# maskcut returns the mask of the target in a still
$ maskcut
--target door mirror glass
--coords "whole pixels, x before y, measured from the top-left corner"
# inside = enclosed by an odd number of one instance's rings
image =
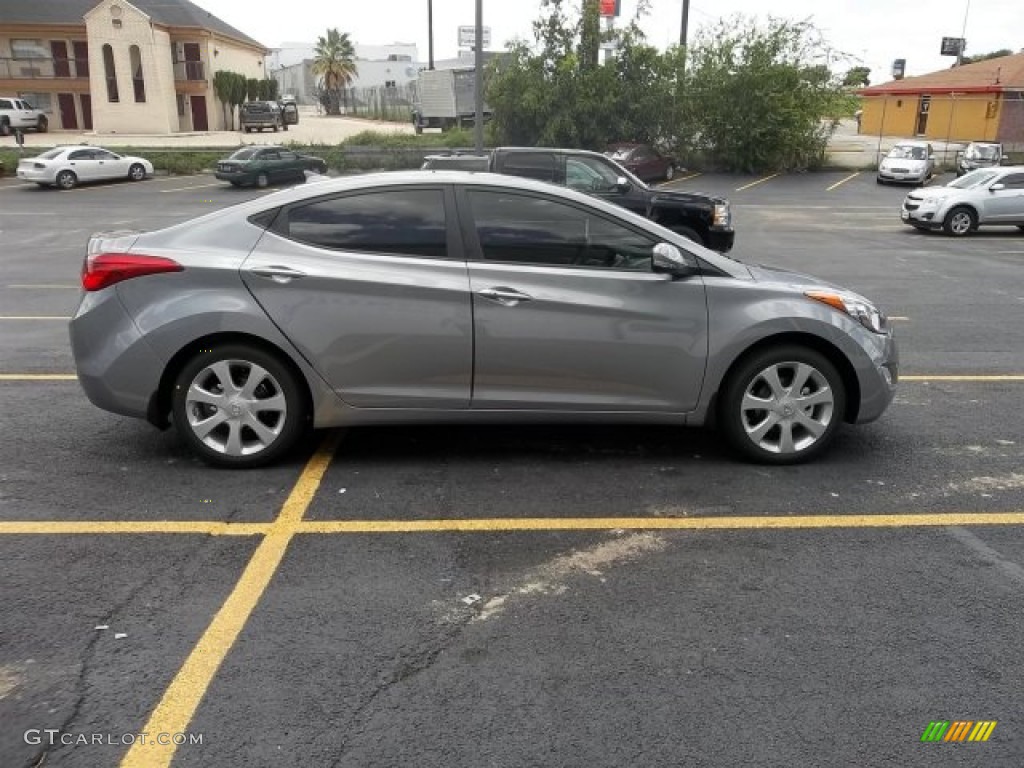
[[[696,270],[696,265],[692,258],[685,254],[676,246],[662,241],[653,247],[652,265],[653,271],[670,274],[674,276],[682,276],[691,274]]]
[[[630,188],[630,183],[626,177],[621,176],[616,179],[615,185],[615,189],[620,192],[628,192]]]

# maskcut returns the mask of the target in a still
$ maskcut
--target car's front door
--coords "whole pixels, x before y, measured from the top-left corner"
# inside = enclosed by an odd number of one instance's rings
[[[463,409],[469,406],[472,368],[473,323],[467,271],[457,231],[449,215],[451,192],[438,185],[349,192],[307,200],[284,208],[241,267],[242,279],[267,313],[309,362],[348,404],[360,407]]]
[[[93,158],[96,165],[96,173],[95,178],[122,178],[127,176],[128,172],[129,162],[120,156],[105,150],[97,149],[93,151]]]
[[[696,406],[703,378],[708,344],[707,311],[704,284],[699,276],[678,280],[652,272],[652,250],[658,238],[601,211],[538,193],[474,187],[458,191],[460,215],[467,244],[475,330],[473,408],[584,411],[642,411],[687,412]]]
[[[99,173],[100,168],[99,163],[95,157],[95,150],[91,149],[79,149],[71,152],[68,156],[68,160],[70,168],[75,174],[80,181],[88,181],[95,180],[101,177]]]
[[[621,171],[614,165],[602,158],[585,155],[571,155],[566,158],[566,179],[591,177],[600,180],[590,183],[590,189],[577,189],[596,196],[645,216],[648,212],[648,198],[642,190],[630,183],[627,188],[618,187],[618,182],[622,175]]]
[[[990,186],[988,195],[984,202],[985,213],[984,217],[985,223],[998,223],[1013,224],[1024,223],[1024,173],[1009,173],[994,181]],[[992,189],[993,185],[1002,185],[1002,189]]]

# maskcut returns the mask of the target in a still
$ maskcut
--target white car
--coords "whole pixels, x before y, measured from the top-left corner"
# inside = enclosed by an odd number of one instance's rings
[[[892,148],[879,164],[876,179],[877,183],[897,182],[917,184],[923,184],[934,176],[935,158],[931,143],[919,141],[901,141]]]
[[[945,186],[918,190],[909,193],[902,206],[901,218],[904,223],[921,230],[940,229],[953,236],[965,236],[983,225],[1016,226],[1024,231],[1024,166],[1007,166],[1000,168],[986,168],[972,171]]]
[[[34,108],[31,103],[19,97],[0,96],[0,135],[6,136],[19,129],[32,129],[42,133],[48,131],[48,119],[43,112]]]
[[[152,163],[140,157],[123,156],[99,147],[84,145],[56,147],[36,157],[21,159],[17,168],[17,177],[23,181],[36,183],[42,186],[54,186],[68,191],[81,183],[113,179],[129,179],[133,181],[140,181],[153,174],[154,169]]]

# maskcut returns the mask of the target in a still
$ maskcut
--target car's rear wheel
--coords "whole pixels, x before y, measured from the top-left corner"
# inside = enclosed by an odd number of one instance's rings
[[[946,233],[950,235],[960,237],[965,236],[971,232],[977,225],[977,218],[974,212],[966,207],[960,206],[952,209],[945,218],[943,224],[943,228]]]
[[[68,190],[72,189],[77,185],[78,181],[76,174],[69,170],[64,170],[59,173],[56,178],[56,182],[58,187],[63,190]]]
[[[48,121],[46,117],[42,115],[40,115],[37,121],[36,128],[38,133],[44,133],[48,131]]]
[[[256,178],[256,186],[260,188],[266,188],[269,184],[269,176],[265,173],[260,173]]]
[[[10,124],[8,120],[5,118],[0,121],[0,136],[6,136],[10,135],[11,131]]]
[[[667,167],[665,173],[664,180],[669,181],[673,179],[675,175],[675,169],[674,165],[670,163]]]
[[[769,464],[791,464],[806,461],[820,454],[833,439],[845,413],[846,393],[842,380],[833,364],[820,353],[806,347],[786,345],[763,350],[741,363],[726,382],[722,393],[719,416],[724,435],[734,449],[748,459]]]
[[[186,364],[176,378],[172,395],[172,415],[176,428],[187,445],[201,458],[212,465],[230,468],[249,468],[266,464],[279,458],[292,448],[304,429],[306,415],[301,386],[292,370],[273,355],[252,346],[233,344],[200,351]]]
[[[140,181],[145,179],[146,173],[144,166],[138,162],[130,166],[128,175],[130,180],[135,181]]]

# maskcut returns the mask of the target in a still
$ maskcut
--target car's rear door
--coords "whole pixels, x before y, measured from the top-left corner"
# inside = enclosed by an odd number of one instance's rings
[[[603,212],[541,193],[469,186],[458,192],[460,217],[467,246],[475,325],[473,409],[532,409],[537,410],[687,412],[696,406],[703,380],[708,344],[707,309],[704,284],[699,276],[677,281],[651,270],[651,254],[657,238]]]
[[[273,321],[348,404],[360,407],[467,409],[470,398],[473,335],[468,276],[457,229],[450,214],[452,193],[441,184],[352,191],[318,197],[284,207],[242,266],[243,280]]]

